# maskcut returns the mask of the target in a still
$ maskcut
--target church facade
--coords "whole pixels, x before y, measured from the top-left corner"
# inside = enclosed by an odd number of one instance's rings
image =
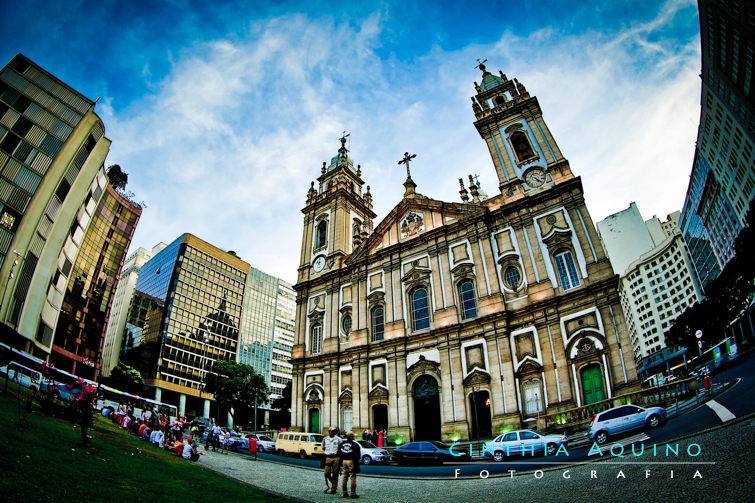
[[[538,101],[515,79],[492,74],[480,65],[483,75],[472,101],[476,128],[487,145],[500,183],[498,195],[487,198],[469,176],[468,189],[460,178],[461,202],[444,202],[421,195],[410,175],[408,154],[404,197],[383,220],[375,225],[370,188],[363,189],[361,166],[355,166],[342,137],[340,149],[309,189],[305,209],[301,257],[297,285],[296,339],[293,351],[292,430],[321,432],[334,424],[343,430],[388,429],[388,437],[402,441],[425,439],[453,440],[492,437],[506,427],[520,427],[547,414],[597,402],[637,387],[636,369],[618,292],[619,281],[604,253],[584,200],[581,180],[574,176],[543,119]]]

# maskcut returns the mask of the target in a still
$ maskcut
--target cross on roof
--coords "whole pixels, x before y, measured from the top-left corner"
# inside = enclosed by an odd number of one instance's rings
[[[406,164],[407,174],[407,178],[409,179],[411,178],[410,173],[410,168],[409,164],[410,160],[416,157],[416,154],[409,155],[406,151],[402,160],[398,162],[399,166],[401,164]]]
[[[484,63],[487,62],[487,59],[483,59],[482,62],[478,57],[477,60],[478,64],[474,67],[481,69],[480,70],[484,72],[485,70],[485,68]]]

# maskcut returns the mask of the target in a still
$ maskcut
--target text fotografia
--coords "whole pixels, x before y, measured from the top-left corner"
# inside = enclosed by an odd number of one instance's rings
[[[648,479],[659,473],[659,471],[646,469],[644,472],[644,479]],[[530,473],[535,479],[542,479],[544,476],[544,470],[536,470]],[[622,469],[616,471],[615,479],[627,479],[626,475]],[[479,479],[486,479],[490,476],[490,472],[487,470],[481,470],[479,474]],[[571,470],[563,470],[561,476],[567,480],[572,478]],[[594,470],[590,470],[589,479],[598,479],[598,470],[592,469]],[[700,469],[695,471],[691,478],[694,479],[703,479]],[[512,478],[517,474],[517,470],[508,470],[508,478]],[[674,479],[675,475],[674,470],[668,470],[668,479]],[[454,471],[454,478],[459,478],[461,470],[457,468]]]
[[[588,452],[588,456],[600,456],[609,455],[614,457],[623,458],[629,456],[639,457],[647,453],[655,456],[678,457],[685,454],[690,457],[696,457],[700,455],[701,451],[700,445],[694,443],[687,446],[686,451],[680,449],[679,444],[665,444],[665,448],[654,443],[646,449],[645,444],[632,444],[631,447],[620,444],[613,444],[609,447],[606,445],[601,448],[595,441]],[[529,454],[534,457],[535,455],[535,444],[521,446],[521,453],[524,457]],[[560,445],[557,451],[548,457],[564,456],[568,457],[569,453],[565,445]],[[494,452],[489,449],[486,444],[482,444],[482,457],[490,457],[494,456]],[[460,442],[454,442],[450,448],[450,453],[455,456],[461,456],[464,455],[455,450],[455,446]],[[504,447],[496,448],[497,451],[504,450],[507,457],[511,454],[509,450],[509,444]],[[469,455],[472,456],[472,446],[470,443],[469,448]],[[520,454],[518,448],[516,454]]]

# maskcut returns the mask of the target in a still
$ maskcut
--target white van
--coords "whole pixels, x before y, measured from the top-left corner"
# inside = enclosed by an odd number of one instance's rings
[[[275,445],[276,452],[280,455],[291,454],[298,455],[302,458],[322,456],[324,451],[322,445],[324,435],[320,434],[296,432],[283,432],[278,435]]]
[[[0,367],[0,373],[7,375],[7,379],[34,390],[40,390],[40,387],[42,380],[40,372],[31,369],[15,362],[11,362],[6,366]]]

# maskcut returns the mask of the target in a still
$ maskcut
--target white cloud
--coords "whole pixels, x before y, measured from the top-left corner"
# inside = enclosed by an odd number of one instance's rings
[[[130,175],[129,188],[148,204],[133,240],[135,246],[150,247],[159,241],[170,241],[188,231],[217,246],[233,250],[258,269],[294,282],[298,265],[305,198],[311,181],[319,176],[321,164],[335,154],[342,130],[351,132],[351,154],[362,167],[365,184],[371,186],[379,221],[403,196],[404,170],[396,164],[405,151],[418,154],[411,171],[421,193],[436,198],[459,202],[458,179],[478,172],[484,189],[492,195],[498,192],[494,169],[485,144],[474,129],[470,99],[480,72],[472,68],[477,57],[486,55],[491,72],[501,68],[510,78],[517,77],[540,102],[544,117],[575,174],[582,176],[589,210],[596,221],[636,200],[643,213],[663,215],[681,207],[692,159],[699,109],[699,41],[691,40],[681,47],[671,46],[659,32],[680,6],[670,2],[655,19],[613,34],[589,32],[568,36],[548,28],[524,36],[505,31],[494,44],[467,46],[450,52],[437,47],[408,61],[382,60],[376,54],[387,18],[379,12],[358,23],[290,16],[255,22],[245,34],[193,45],[191,51],[174,53],[171,71],[161,82],[152,82],[154,93],[114,114],[109,97],[97,105],[113,143],[108,163],[119,163]],[[145,66],[145,79],[152,75]]]

